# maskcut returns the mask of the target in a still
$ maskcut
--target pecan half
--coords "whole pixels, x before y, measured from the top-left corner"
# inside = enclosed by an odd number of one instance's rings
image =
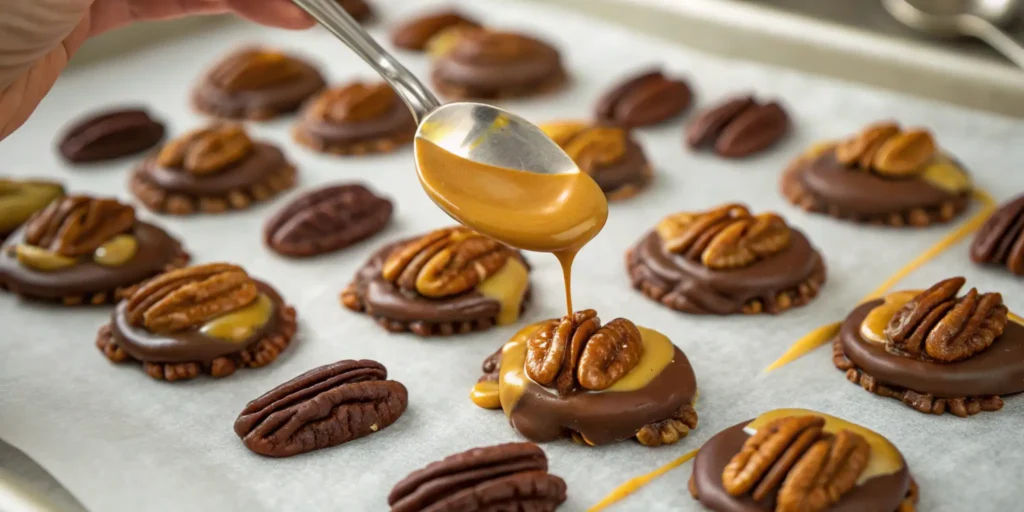
[[[252,303],[259,294],[256,284],[240,266],[223,263],[212,263],[169,271],[147,282],[136,290],[128,299],[125,311],[126,318],[131,325],[144,327],[152,332],[165,333],[198,327],[214,318]]]
[[[599,167],[613,164],[622,159],[626,151],[628,134],[624,129],[614,126],[596,126],[575,122],[546,123],[542,128],[549,137],[556,142],[577,165],[583,171],[591,174]]]
[[[343,87],[329,89],[320,94],[314,101],[309,114],[313,119],[336,123],[352,123],[366,121],[383,115],[389,111],[398,100],[396,93],[385,83],[366,84],[358,82]]]
[[[836,145],[834,152],[835,157],[838,162],[849,167],[855,167],[867,171],[873,171],[883,176],[898,178],[911,177],[922,173],[935,156],[937,150],[933,137],[928,131],[920,129],[902,130],[897,123],[883,122],[870,125],[853,137]]]
[[[98,248],[117,235],[130,231],[135,223],[135,212],[133,207],[120,203],[113,199],[98,199],[85,196],[67,196],[52,203],[29,220],[25,232],[25,243],[46,249],[62,256],[75,257],[91,254]]]
[[[677,116],[688,108],[692,99],[692,93],[687,81],[668,78],[661,70],[651,70],[636,75],[615,86],[601,97],[597,104],[597,119],[629,127],[647,126],[657,124]]]
[[[531,336],[527,343],[526,374],[538,384],[555,388],[561,396],[580,388],[593,391],[605,390],[624,376],[638,364],[643,351],[642,337],[636,326],[626,319],[618,318],[602,327],[595,310],[582,310],[558,320],[554,320]]]
[[[560,478],[548,473],[548,464],[544,452],[534,443],[510,443],[474,449],[447,457],[412,473],[396,484],[387,499],[392,512],[496,510],[543,512],[553,512],[566,498],[566,483]]]
[[[999,293],[980,294],[973,288],[964,296],[957,299],[956,295],[966,281],[962,276],[939,282],[910,301],[893,316],[885,330],[887,352],[895,354],[947,363],[966,359],[988,348],[1002,333],[1006,325],[1008,312]]]
[[[698,149],[704,146],[712,146],[715,152],[721,156],[729,158],[739,158],[748,156],[771,147],[784,137],[789,130],[790,122],[789,117],[784,108],[777,102],[760,103],[751,96],[730,98],[723,103],[699,114],[686,130],[685,137],[687,145],[693,149]]]
[[[221,124],[190,132],[171,141],[163,147],[157,157],[157,163],[164,167],[184,170],[192,174],[203,175],[219,172],[240,161],[252,151],[254,145],[240,124]]]
[[[306,257],[339,250],[371,236],[385,227],[390,220],[393,209],[392,202],[376,195],[360,183],[325,187],[307,193],[297,198],[280,210],[268,220],[264,230],[265,243],[278,253],[293,257]]]
[[[392,34],[392,43],[397,47],[409,50],[420,51],[426,49],[430,40],[446,29],[454,27],[480,27],[479,23],[455,11],[442,11],[411,19],[395,28]]]
[[[684,212],[671,215],[660,221],[656,228],[666,251],[684,256],[689,259],[700,260],[706,267],[714,269],[726,269],[746,267],[780,252],[788,246],[792,233],[783,218],[773,213],[762,213],[754,217],[745,206],[740,204],[727,204],[711,210],[696,213]]]
[[[859,167],[864,170],[871,170],[875,156],[882,144],[892,137],[900,133],[900,128],[898,124],[891,122],[882,122],[868,126],[855,136],[837,144],[835,148],[835,156],[838,162],[846,166]]]
[[[257,90],[275,86],[295,80],[303,74],[303,67],[297,60],[280,52],[264,49],[244,49],[228,56],[214,67],[209,74],[209,78],[212,83],[225,91],[232,92]]]
[[[841,497],[855,487],[860,474],[866,469],[870,455],[870,446],[863,437],[847,430],[842,430],[834,435],[821,438],[808,448],[788,473],[777,495],[776,512],[811,512],[824,511],[839,501]]]
[[[496,241],[463,227],[455,227],[434,231],[396,249],[386,258],[382,268],[382,277],[404,290],[415,292],[430,298],[440,298],[463,293],[473,288],[500,270],[512,255],[511,249]]]
[[[105,161],[141,152],[158,144],[164,138],[165,128],[163,124],[153,119],[144,109],[130,108],[97,113],[75,123],[67,129],[58,144],[58,148],[62,156],[70,162],[79,163]]]
[[[785,477],[807,449],[821,436],[825,422],[824,417],[810,416],[780,418],[762,427],[752,436],[746,440],[740,452],[732,458],[723,471],[722,481],[724,489],[731,495],[738,496],[751,493],[754,500],[759,501],[771,495],[782,483]]]
[[[233,429],[251,451],[265,456],[285,457],[338,445],[379,431],[395,422],[406,409],[408,398],[406,389],[401,383],[387,379],[387,369],[378,362],[366,360],[345,360],[313,369],[280,385],[248,404],[235,421]]]
[[[971,245],[971,259],[977,263],[987,263],[1003,265],[1012,273],[1018,275],[1024,275],[1024,193],[1004,205],[990,217],[979,231]]]

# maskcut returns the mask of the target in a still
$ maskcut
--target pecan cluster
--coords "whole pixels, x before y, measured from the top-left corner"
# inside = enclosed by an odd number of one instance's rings
[[[394,29],[392,33],[392,42],[396,47],[409,50],[420,51],[425,50],[432,39],[446,30],[456,27],[469,27],[476,28],[480,26],[478,22],[469,18],[458,12],[447,10],[412,19]]]
[[[560,146],[579,168],[585,172],[592,173],[595,168],[612,164],[622,159],[626,152],[627,134],[625,130],[616,126],[589,125],[579,122],[546,123],[542,128],[549,137]]]
[[[454,227],[434,231],[397,248],[388,255],[382,267],[382,277],[402,289],[430,298],[441,298],[469,291],[501,269],[512,255],[512,250],[499,242],[463,227]]]
[[[219,172],[240,161],[252,151],[253,143],[241,125],[230,123],[213,126],[189,132],[167,143],[158,154],[157,163],[165,168],[182,169],[190,174],[205,175]]]
[[[318,97],[311,106],[310,115],[315,120],[337,123],[348,123],[365,121],[382,115],[389,111],[398,99],[397,95],[386,83],[368,84],[358,82],[346,86],[327,90]]]
[[[841,164],[866,171],[872,171],[883,176],[897,178],[913,177],[921,173],[934,158],[937,152],[937,148],[932,136],[928,131],[921,129],[902,130],[897,123],[885,122],[868,126],[855,136],[838,144],[835,149],[835,157]]]
[[[223,263],[213,263],[169,271],[149,281],[137,289],[128,299],[125,313],[128,323],[158,333],[166,333],[199,327],[212,319],[248,305],[257,299],[259,292],[256,282],[239,266]]]
[[[661,238],[666,251],[682,255],[688,259],[699,260],[710,269],[731,269],[749,266],[784,250],[790,242],[791,232],[784,219],[773,213],[763,213],[755,216],[742,204],[727,204],[705,212],[682,212],[668,216],[657,225],[656,230]]]
[[[861,436],[846,429],[833,434],[824,431],[825,421],[823,417],[811,415],[799,417],[793,416],[778,419],[761,428],[745,442],[740,452],[732,458],[723,471],[722,480],[724,489],[732,496],[750,495],[757,502],[776,496],[775,512],[817,512],[826,510],[839,501],[843,495],[855,487],[859,477],[866,468],[870,457],[870,444]]]
[[[539,384],[556,389],[561,396],[580,389],[598,391],[606,389],[627,374],[638,364],[643,352],[641,333],[631,321],[619,317],[603,326],[594,310],[583,310],[550,322],[531,336],[527,343],[525,370],[528,376]]]
[[[115,236],[128,232],[135,225],[135,212],[132,206],[122,204],[113,199],[98,199],[85,196],[68,196],[54,202],[31,218],[27,224],[25,234],[25,243],[29,245],[39,247],[62,256],[77,257],[90,254]]]
[[[1007,322],[1008,311],[999,293],[979,293],[974,287],[965,295],[958,298],[957,294],[966,281],[962,276],[941,281],[918,295],[901,308],[892,318],[884,331],[887,351],[894,354],[945,363],[960,361],[986,349],[1002,334]]]
[[[688,108],[692,100],[692,92],[686,80],[668,77],[660,70],[655,69],[641,73],[626,80],[605,93],[598,102],[596,108],[596,116],[600,121],[617,123],[623,126],[634,127],[654,125],[677,116]]]
[[[303,69],[301,64],[296,60],[282,53],[266,49],[249,48],[233,53],[216,65],[210,73],[209,78],[214,85],[228,92],[249,91],[262,89],[274,86],[294,80],[301,76]]]

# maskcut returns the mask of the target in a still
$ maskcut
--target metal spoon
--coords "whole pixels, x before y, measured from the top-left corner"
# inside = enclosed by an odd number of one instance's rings
[[[1024,69],[1024,46],[999,28],[1014,18],[1019,12],[1021,0],[883,0],[883,5],[892,16],[909,27],[938,36],[949,37],[968,35],[983,40],[1018,66]]]
[[[578,172],[578,167],[566,153],[536,126],[522,118],[494,106],[468,102],[461,102],[442,105],[423,83],[386,51],[342,8],[337,0],[292,0],[295,4],[302,8],[349,47],[375,70],[397,93],[410,109],[418,125],[416,137],[427,140],[462,158],[489,165],[544,174]]]

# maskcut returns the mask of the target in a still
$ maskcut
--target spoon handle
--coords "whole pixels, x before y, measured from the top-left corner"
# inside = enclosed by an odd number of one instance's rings
[[[384,49],[342,8],[337,0],[292,0],[295,4],[307,12],[322,25],[348,46],[377,72],[397,93],[410,109],[417,124],[430,112],[439,107],[440,103],[436,97],[421,81]]]
[[[1016,40],[995,25],[988,21],[976,16],[966,16],[962,24],[963,30],[973,36],[984,41],[1014,63],[1019,67],[1024,68],[1024,47]]]

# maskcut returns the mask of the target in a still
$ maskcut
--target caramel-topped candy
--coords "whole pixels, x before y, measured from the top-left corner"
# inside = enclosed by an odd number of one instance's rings
[[[97,345],[112,362],[139,360],[151,377],[169,381],[191,379],[204,372],[214,377],[224,377],[243,367],[256,368],[269,364],[289,345],[296,328],[295,313],[269,285],[251,278],[240,266],[224,263],[213,263],[174,270],[163,274],[142,285],[117,306],[110,323],[101,328],[97,336]]]
[[[900,291],[861,305],[849,314],[834,344],[834,364],[846,373],[848,379],[879,395],[898,399],[921,412],[939,414],[948,411],[960,417],[1000,409],[1003,404],[1001,396],[1024,391],[1024,326],[1012,321],[999,293],[981,293],[973,288],[963,295],[958,295],[966,281],[961,276],[944,280],[923,291]]]
[[[604,192],[609,200],[620,200],[634,196],[647,186],[653,175],[653,170],[641,146],[625,128],[611,124],[592,124],[570,121],[544,123],[539,127],[569,155],[581,170],[591,176]]]
[[[919,227],[950,221],[965,210],[973,185],[967,171],[951,157],[942,152],[931,133],[921,128],[904,129],[894,122],[881,122],[869,126],[845,140],[823,142],[815,145],[791,163],[783,176],[781,184],[782,192],[790,201],[806,210],[854,221],[898,227],[909,226]]]
[[[257,202],[266,200],[295,185],[296,170],[277,146],[252,139],[242,125],[233,123],[214,123],[202,128],[185,133],[169,141],[158,153],[141,164],[133,173],[129,185],[131,190],[144,205],[153,211],[178,215],[187,215],[199,212],[214,213],[245,209]]]
[[[409,143],[415,134],[416,125],[409,110],[394,91],[384,82],[369,83],[355,82],[328,89],[317,96],[304,108],[299,121],[293,131],[296,142],[321,152],[346,155],[388,152]]]
[[[562,87],[567,80],[558,51],[548,43],[523,34],[479,29],[447,31],[434,37],[433,52],[437,55],[432,72],[433,84],[443,95],[453,99],[492,99],[529,96],[545,93]]]
[[[98,304],[117,301],[139,283],[156,274],[186,264],[189,258],[178,242],[160,228],[137,220],[133,207],[113,199],[76,195],[59,198],[31,217],[25,225],[11,236],[0,250],[0,286],[29,297],[61,301],[67,304],[91,303]]]
[[[376,253],[357,273],[354,280],[342,293],[341,301],[344,307],[373,316],[386,330],[397,332],[410,331],[422,336],[460,334],[515,322],[525,307],[529,294],[528,265],[521,254],[503,244],[463,227],[453,227],[438,230],[385,247]]]
[[[678,311],[697,314],[776,313],[805,304],[814,298],[825,279],[825,266],[822,257],[801,232],[793,228],[780,216],[770,211],[754,215],[745,205],[730,203],[704,211],[676,213],[665,217],[627,253],[627,268],[634,287],[650,298]]]
[[[483,363],[484,375],[474,387],[470,398],[482,408],[502,408],[515,429],[532,441],[547,442],[570,436],[579,443],[595,446],[632,438],[647,446],[658,446],[676,443],[697,426],[697,414],[693,407],[696,396],[696,379],[686,356],[661,333],[635,325],[629,319],[617,318],[603,325],[594,310],[583,310],[559,319],[553,319],[526,327]]]
[[[192,99],[195,108],[204,113],[224,118],[262,120],[268,119],[297,110],[304,101],[325,86],[324,79],[316,68],[301,59],[271,48],[247,47],[233,52],[214,65],[202,78],[193,90]]]
[[[913,510],[918,498],[917,487],[899,450],[882,436],[861,426],[826,414],[800,409],[781,409],[768,412],[752,420],[735,425],[712,437],[696,454],[689,486],[691,493],[703,506],[715,511],[820,512],[831,510],[872,510],[882,511]]]

